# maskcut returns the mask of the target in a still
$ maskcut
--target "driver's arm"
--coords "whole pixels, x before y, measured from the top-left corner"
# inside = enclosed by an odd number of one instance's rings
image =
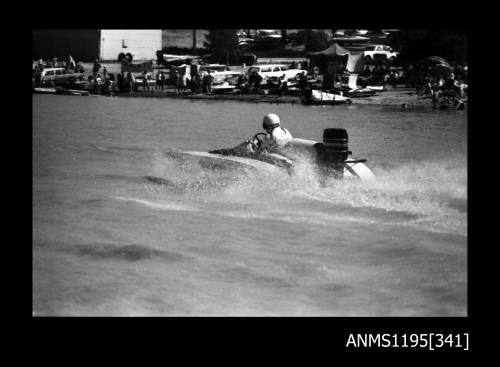
[[[275,137],[272,135],[267,135],[263,140],[263,142],[261,148],[271,153],[275,152],[279,152],[279,144],[277,144]]]

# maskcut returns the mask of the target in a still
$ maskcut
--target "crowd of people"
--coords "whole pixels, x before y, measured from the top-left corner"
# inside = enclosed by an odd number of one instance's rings
[[[444,105],[453,104],[463,108],[463,101],[467,93],[468,85],[467,78],[468,66],[457,65],[453,68],[446,68],[444,72],[433,72],[432,67],[427,67],[419,66],[412,68],[409,73],[408,82],[415,89],[418,96],[431,96],[434,108]]]
[[[402,84],[406,87],[415,88],[417,96],[432,98],[433,106],[446,103],[462,104],[467,91],[467,65],[454,65],[443,72],[435,72],[432,66],[417,63],[398,67],[391,66],[387,63],[378,63],[374,65],[366,65],[364,71],[358,75],[357,83],[361,87],[372,85],[391,86],[395,88]],[[88,89],[99,94],[112,94],[116,92],[125,92],[150,91],[165,92],[169,85],[174,87],[176,93],[181,94],[213,93],[215,80],[214,75],[219,75],[198,65],[191,65],[188,71],[180,69],[172,73],[162,70],[145,69],[141,72],[129,70],[110,74],[97,58],[92,65],[92,71],[85,80]],[[230,83],[238,94],[304,94],[312,88],[327,91],[342,89],[348,90],[347,83],[350,73],[343,67],[332,73],[325,69],[323,73],[317,65],[299,65],[294,62],[290,68],[304,68],[309,72],[301,78],[287,79],[286,75],[263,78],[258,72],[246,73],[235,73],[229,77]],[[36,60],[33,64],[34,85],[40,86],[40,72],[47,68],[64,68],[71,72],[83,74],[85,70],[81,62],[76,62],[70,54],[60,60],[56,57],[50,60]],[[77,81],[82,82],[84,76],[79,76]],[[225,71],[231,71],[228,66]]]

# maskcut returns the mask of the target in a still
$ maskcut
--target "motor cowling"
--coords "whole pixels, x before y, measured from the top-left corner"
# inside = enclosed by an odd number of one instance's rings
[[[324,130],[323,137],[323,143],[316,144],[317,160],[318,165],[326,172],[324,173],[332,174],[337,178],[342,178],[343,176],[345,162],[350,154],[352,153],[348,148],[348,135],[346,130],[341,128],[328,128]]]

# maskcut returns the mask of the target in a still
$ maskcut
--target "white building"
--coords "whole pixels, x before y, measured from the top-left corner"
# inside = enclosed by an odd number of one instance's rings
[[[134,30],[132,29],[120,30],[100,29],[100,37],[99,58],[103,61],[116,61],[120,53],[130,53],[133,57],[133,61],[143,61],[156,59],[156,51],[162,50],[162,31],[159,29]]]

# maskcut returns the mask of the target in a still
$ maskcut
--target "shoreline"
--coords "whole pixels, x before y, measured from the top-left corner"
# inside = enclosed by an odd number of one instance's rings
[[[179,94],[169,91],[163,93],[155,91],[149,92],[141,92],[115,94],[116,97],[135,98],[173,98],[191,100],[202,100],[235,101],[261,103],[279,103],[302,104],[301,100],[301,96],[289,95],[249,95],[227,94]],[[390,88],[373,96],[352,98],[352,105],[365,105],[396,106],[401,107],[404,105],[408,108],[416,107],[433,109],[431,96],[417,96],[414,88],[399,87],[401,88]],[[465,104],[467,104],[467,100],[464,100]]]
[[[220,93],[210,94],[193,94],[189,93],[181,94],[176,93],[171,87],[162,92],[153,90],[149,91],[139,91],[131,93],[114,93],[112,97],[131,98],[167,98],[191,100],[198,100],[231,101],[235,101],[255,103],[275,103],[302,104],[301,100],[301,96],[295,95],[243,94],[245,95]],[[375,96],[352,98],[352,105],[398,106],[404,108],[426,108],[433,109],[431,96],[417,96],[414,88],[405,88],[407,87],[393,88],[389,87],[386,91],[378,92]],[[65,94],[54,90],[51,94]]]

